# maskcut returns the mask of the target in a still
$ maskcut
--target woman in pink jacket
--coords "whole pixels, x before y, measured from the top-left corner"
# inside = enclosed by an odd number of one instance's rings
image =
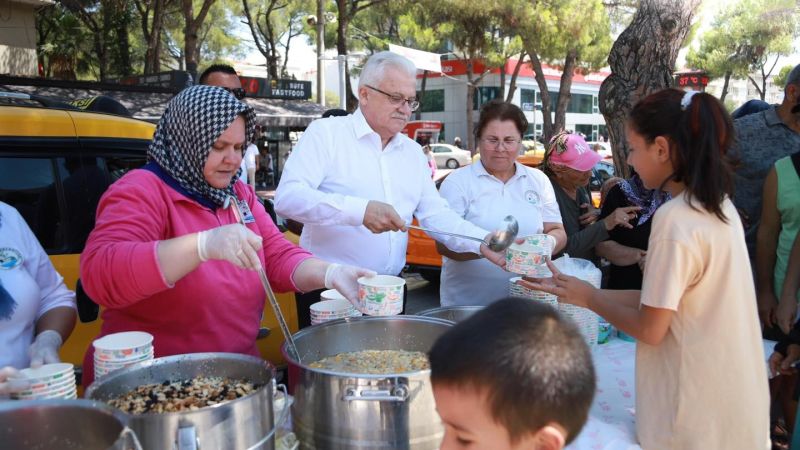
[[[337,289],[353,302],[357,301],[357,277],[373,274],[368,270],[324,262],[286,240],[270,219],[251,188],[237,180],[243,151],[252,139],[255,126],[254,110],[219,87],[195,86],[183,91],[171,100],[157,128],[148,152],[148,164],[139,170],[133,170],[111,186],[101,199],[97,212],[96,225],[81,256],[81,278],[87,294],[104,308],[101,336],[122,331],[140,330],[154,335],[155,357],[198,352],[228,352],[258,355],[255,341],[266,296],[255,269],[263,266],[275,291],[308,291],[324,287]],[[93,350],[90,346],[84,358],[84,386],[91,384],[93,372]],[[245,226],[238,224],[232,207],[226,207],[233,196],[245,212]]]

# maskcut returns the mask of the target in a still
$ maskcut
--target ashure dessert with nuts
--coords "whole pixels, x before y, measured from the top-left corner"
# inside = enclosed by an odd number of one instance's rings
[[[256,391],[259,387],[248,381],[217,377],[200,377],[189,380],[167,381],[160,384],[149,384],[140,386],[128,393],[107,402],[112,406],[130,414],[163,413],[190,411],[222,403],[246,396]]]

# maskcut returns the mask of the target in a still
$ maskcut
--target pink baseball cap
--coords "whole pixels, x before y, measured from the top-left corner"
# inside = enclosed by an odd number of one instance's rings
[[[580,135],[563,132],[557,134],[551,139],[548,151],[550,163],[564,165],[575,170],[583,172],[590,170],[602,159],[601,155],[593,150]]]

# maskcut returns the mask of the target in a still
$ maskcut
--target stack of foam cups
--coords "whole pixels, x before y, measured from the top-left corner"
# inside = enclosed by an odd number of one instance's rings
[[[600,316],[588,309],[566,303],[558,302],[558,310],[562,316],[567,317],[575,323],[588,345],[593,348],[599,343]],[[584,268],[589,267],[593,270],[582,270],[579,277],[593,285],[596,288],[600,289],[602,275],[601,271],[592,265],[590,261],[574,258],[571,259],[573,264],[582,264]],[[567,261],[569,264],[569,257]]]
[[[109,373],[137,363],[153,359],[154,357],[153,336],[149,333],[138,331],[111,334],[98,339],[93,342],[94,352],[94,366],[95,380]]]
[[[75,399],[77,396],[76,381],[73,364],[68,363],[56,363],[44,365],[35,369],[29,368],[20,370],[17,378],[23,379],[30,385],[24,390],[13,394],[12,397],[16,399],[25,400],[58,399]]]
[[[317,325],[329,321],[349,317],[356,317],[362,315],[348,300],[335,290],[331,289],[322,293],[321,297],[322,301],[315,303],[310,306],[310,316],[312,325]]]
[[[555,308],[558,308],[557,296],[541,291],[533,290],[516,283],[522,279],[522,277],[514,277],[509,280],[509,292],[510,296],[533,300],[547,304]]]

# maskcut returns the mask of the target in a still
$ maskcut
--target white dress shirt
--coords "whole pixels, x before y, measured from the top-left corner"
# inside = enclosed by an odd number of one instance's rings
[[[480,161],[457,170],[449,175],[441,185],[440,193],[449,203],[452,209],[467,220],[478,226],[489,229],[496,228],[501,219],[507,215],[512,215],[518,220],[520,237],[543,232],[543,222],[558,223],[562,221],[554,190],[547,176],[539,170],[515,163],[516,173],[505,183],[488,173]],[[485,259],[458,261],[443,257],[440,291],[441,306],[462,305],[485,305],[509,295],[509,279],[518,275],[505,271]]]
[[[464,220],[449,208],[446,201],[440,197],[431,178],[426,159],[419,144],[398,132],[383,149],[380,136],[370,128],[361,111],[348,116],[320,119],[311,123],[295,147],[286,163],[275,197],[275,209],[278,214],[304,223],[300,245],[324,260],[349,264],[371,269],[381,274],[399,274],[405,264],[408,235],[403,232],[373,233],[362,225],[368,201],[375,200],[392,205],[402,219],[409,223],[415,215],[423,227],[484,238],[488,232]],[[480,244],[474,241],[433,235],[437,239],[456,252],[479,252]]]

